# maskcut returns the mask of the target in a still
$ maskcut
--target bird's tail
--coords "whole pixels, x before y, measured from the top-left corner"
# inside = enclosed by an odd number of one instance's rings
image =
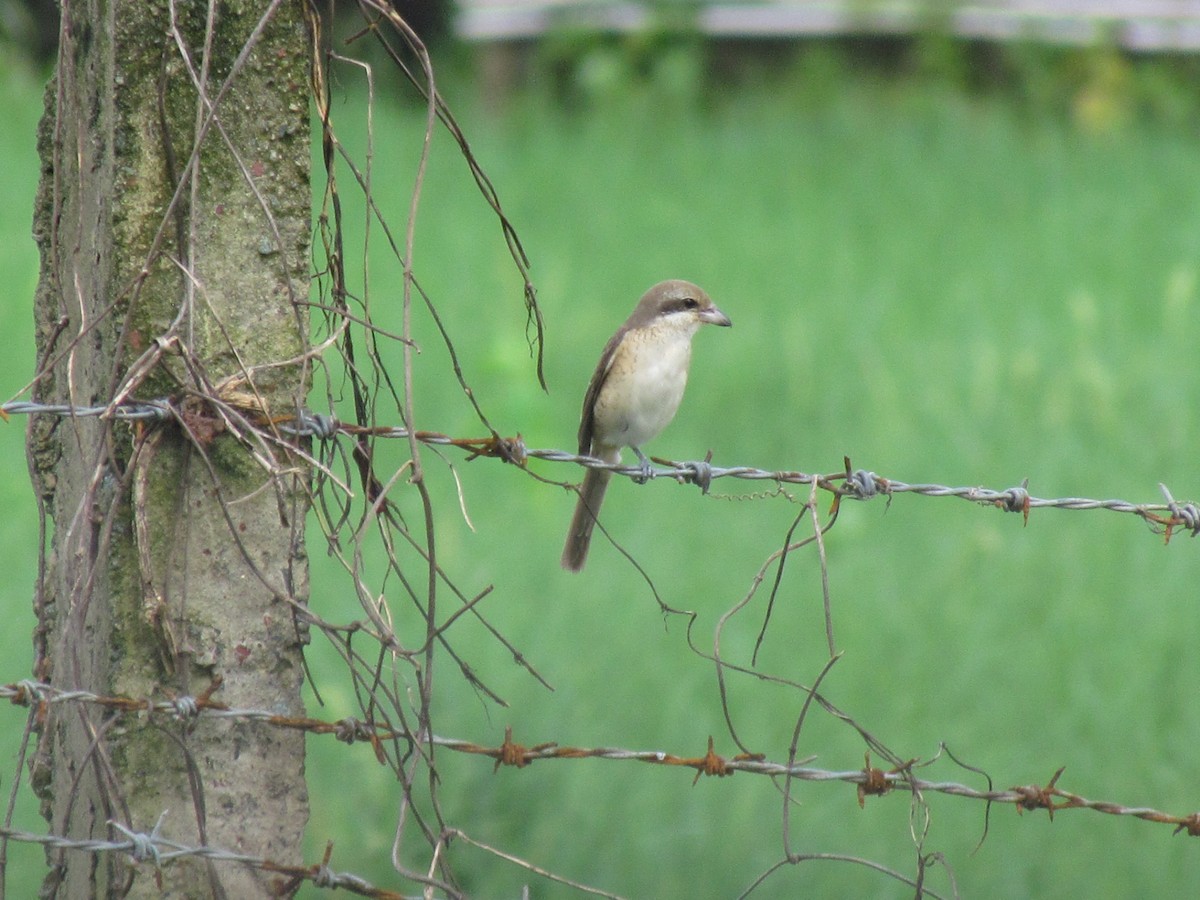
[[[588,469],[583,481],[561,559],[561,564],[564,569],[576,572],[581,571],[586,562],[592,533],[611,475],[610,470]]]

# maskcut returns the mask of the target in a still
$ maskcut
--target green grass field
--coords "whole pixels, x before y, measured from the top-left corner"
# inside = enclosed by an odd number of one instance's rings
[[[34,133],[41,110],[41,80],[20,68],[0,64],[0,117],[6,124],[0,131],[0,201],[0,283],[3,287],[0,314],[4,353],[0,357],[0,379],[5,401],[30,380],[34,367],[32,299],[37,280],[38,254],[30,234],[34,192],[39,172]],[[5,511],[0,524],[0,566],[6,574],[0,587],[0,604],[5,624],[0,630],[0,659],[5,660],[0,682],[9,683],[30,677],[33,627],[32,596],[37,569],[38,526],[36,509],[24,461],[24,422],[16,418],[0,425],[0,461],[4,471],[0,481],[0,507]],[[11,896],[35,896],[45,861],[40,848],[13,843],[8,845],[8,889]],[[0,788],[8,798],[16,768],[16,754],[25,722],[24,709],[8,708],[0,732]],[[37,814],[37,801],[26,787],[20,794],[15,826],[43,834],[46,825]]]
[[[1182,500],[1199,496],[1196,337],[1200,330],[1200,147],[1192,122],[1136,112],[1097,120],[1026,103],[1012,92],[968,92],[921,79],[890,81],[838,67],[823,82],[774,80],[705,99],[649,89],[608,95],[576,114],[555,110],[536,89],[489,114],[460,86],[446,90],[529,253],[548,328],[548,396],[538,389],[527,347],[519,279],[451,141],[438,135],[419,223],[415,269],[449,325],[468,379],[495,427],[534,446],[572,448],[580,398],[602,344],[646,287],[667,276],[699,281],[735,324],[698,335],[690,391],[677,421],[649,450],[658,455],[772,469],[836,472],[843,459],[898,481],[1009,488],[1028,476],[1033,495],[1159,502],[1162,481]],[[1167,546],[1138,519],[1109,512],[1035,511],[1028,520],[954,500],[904,496],[845,506],[826,543],[838,662],[822,690],[902,759],[932,757],[941,741],[1001,787],[1044,783],[1065,764],[1059,786],[1096,799],[1184,814],[1200,808],[1190,757],[1200,738],[1196,541],[1180,533]],[[483,679],[511,703],[496,709],[442,667],[439,733],[495,745],[512,724],[515,740],[703,754],[709,734],[731,755],[712,664],[688,652],[682,619],[663,620],[647,585],[612,547],[599,540],[583,575],[561,573],[557,561],[573,497],[499,464],[451,455],[476,530],[463,523],[451,474],[430,455],[441,563],[469,593],[496,585],[482,608],[557,689],[547,693],[466,618],[449,634]],[[748,774],[691,783],[691,773],[611,761],[557,761],[493,773],[487,759],[442,755],[442,808],[452,826],[564,876],[632,897],[733,897],[783,856],[781,794],[769,780]],[[982,803],[932,793],[924,853],[940,853],[963,897],[1188,896],[1200,881],[1200,846],[1166,826],[1079,810],[1017,814],[1010,805],[992,808],[986,842]],[[755,495],[771,485],[722,479],[708,498],[668,482],[613,485],[605,525],[646,568],[667,603],[695,611],[701,647],[784,536],[800,505]],[[387,863],[398,793],[367,747],[310,741],[310,863],[334,839],[334,866],[408,892]],[[13,394],[32,373],[30,304],[38,260],[27,231],[38,166],[32,145],[41,92],[34,80],[5,70],[0,266],[6,344],[0,393]],[[849,854],[915,873],[910,797],[897,793],[858,804],[851,785],[793,784],[791,851]],[[4,452],[4,683],[27,676],[37,526],[21,448],[23,422],[0,426]],[[810,684],[826,661],[818,559],[807,550],[790,557],[760,660],[762,671]],[[427,317],[418,314],[417,427],[461,435],[481,435]],[[785,761],[803,697],[745,677],[730,680],[730,705],[739,734],[754,750]],[[421,113],[384,105],[375,111],[376,200],[401,228],[420,139]],[[911,896],[912,889],[857,865],[815,860],[774,873],[755,896]],[[473,897],[572,896],[569,890],[456,843],[458,867]],[[861,768],[864,745],[850,728],[812,712],[798,749],[832,771]],[[313,533],[313,605],[329,620],[360,615]],[[399,268],[380,251],[372,257],[372,303],[381,326],[398,325]],[[724,657],[746,665],[765,609],[764,593],[722,633]],[[311,651],[331,719],[356,712],[326,647]],[[12,895],[32,895],[41,851],[9,847]],[[360,146],[364,104],[352,91],[334,107],[349,145]],[[942,760],[921,775],[986,788],[982,778]],[[3,756],[11,761],[23,719],[12,709]],[[18,825],[43,830],[26,792]],[[934,867],[927,886],[953,894],[945,868]],[[565,480],[565,467],[534,464],[538,473]]]

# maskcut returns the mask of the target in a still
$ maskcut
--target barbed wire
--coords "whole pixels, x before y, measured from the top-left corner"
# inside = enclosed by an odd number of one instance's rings
[[[22,415],[26,414],[53,415],[71,418],[102,417],[123,420],[150,420],[165,421],[171,417],[171,402],[167,400],[153,400],[149,401],[133,401],[116,404],[89,406],[74,406],[67,404],[46,404],[33,401],[13,401],[4,403],[0,409],[5,419],[10,415]]]
[[[328,441],[340,435],[389,439],[414,439],[431,446],[453,446],[468,452],[470,460],[479,457],[495,458],[524,468],[530,458],[605,470],[638,481],[662,478],[697,485],[707,494],[714,479],[729,478],[815,486],[842,498],[866,501],[880,495],[889,497],[905,493],[931,497],[952,497],[1028,516],[1033,509],[1088,510],[1101,509],[1138,516],[1169,538],[1179,528],[1194,537],[1200,534],[1200,502],[1177,502],[1165,484],[1159,484],[1165,503],[1136,503],[1121,499],[1092,499],[1079,497],[1041,498],[1030,495],[1027,481],[1005,489],[906,482],[882,476],[866,469],[853,469],[846,457],[844,471],[834,474],[814,474],[785,470],[770,470],[749,466],[716,466],[710,460],[678,462],[651,456],[658,468],[617,464],[564,450],[527,447],[521,435],[509,439],[496,434],[481,438],[458,438],[437,432],[411,429],[401,426],[362,426],[340,421],[334,416],[303,410],[285,417],[261,417],[257,425],[274,427],[282,434]],[[67,417],[96,417],[165,423],[177,415],[171,398],[146,401],[132,400],[105,406],[74,406],[13,400],[0,406],[0,415],[34,414]]]
[[[1152,808],[1087,798],[1058,787],[1061,767],[1048,782],[995,789],[988,775],[966,765],[989,782],[983,789],[955,781],[936,781],[919,777],[917,770],[938,760],[942,749],[931,759],[903,761],[889,755],[890,769],[872,766],[869,751],[862,769],[834,770],[811,767],[812,757],[778,762],[756,752],[719,755],[710,736],[705,754],[694,756],[657,750],[572,746],[549,741],[528,746],[515,741],[510,728],[497,747],[351,717],[333,721],[230,706],[212,698],[222,683],[216,678],[201,695],[151,700],[56,689],[48,684],[27,680],[0,687],[0,697],[19,705],[36,705],[35,718],[44,721],[48,705],[74,702],[95,704],[121,713],[168,716],[193,729],[202,718],[238,719],[313,734],[330,734],[343,743],[369,742],[379,763],[388,763],[387,745],[394,741],[490,758],[497,772],[501,766],[520,768],[548,760],[602,759],[690,769],[695,783],[701,777],[726,777],[742,772],[785,782],[834,782],[854,785],[858,803],[898,790],[911,793],[922,805],[926,794],[944,794],[985,803],[984,836],[992,803],[1011,804],[1019,813],[1045,809],[1049,817],[1065,809],[1080,809],[1171,825],[1175,832],[1200,837],[1200,813],[1175,814]],[[832,493],[835,503],[908,493],[933,497],[954,497],[1028,516],[1033,508],[1102,509],[1137,515],[1169,538],[1175,528],[1200,534],[1200,510],[1195,503],[1177,503],[1165,485],[1160,485],[1166,502],[1155,504],[1073,497],[1050,499],[1031,496],[1027,481],[1006,490],[905,482],[853,467],[846,458],[843,472],[825,475],[743,466],[717,466],[710,461],[678,462],[655,457],[648,473],[640,466],[615,465],[588,456],[552,448],[529,448],[521,436],[466,438],[393,426],[362,426],[303,409],[289,415],[273,416],[242,397],[221,396],[217,402],[236,408],[240,425],[285,440],[304,438],[333,443],[340,437],[414,440],[426,445],[457,447],[471,458],[489,457],[527,469],[530,459],[604,469],[639,482],[658,477],[699,486],[706,494],[716,478],[730,478],[809,486],[811,490]],[[0,829],[2,839],[37,841],[53,848],[130,853],[135,862],[163,863],[185,855],[247,865],[370,897],[396,897],[355,875],[333,873],[326,862],[320,866],[286,866],[267,860],[207,847],[189,847],[159,838],[157,828],[147,836],[113,823],[126,841],[81,841]],[[84,406],[17,401],[0,405],[0,416],[23,414],[111,418],[150,427],[195,417],[203,396],[189,395],[189,409],[173,398]],[[540,868],[520,861],[530,871],[545,875]]]
[[[189,724],[200,718],[235,718],[318,734],[331,734],[344,743],[369,742],[378,750],[382,742],[400,739],[493,759],[495,772],[502,766],[522,769],[537,761],[595,759],[636,762],[693,769],[696,777],[728,777],[738,772],[809,782],[841,782],[855,785],[860,807],[869,796],[881,796],[897,789],[920,793],[937,793],[992,803],[1013,804],[1019,812],[1046,809],[1049,815],[1068,809],[1086,809],[1110,815],[1131,817],[1174,826],[1176,831],[1200,838],[1200,811],[1180,816],[1148,807],[1130,807],[1114,802],[1089,799],[1056,786],[1065,768],[1060,768],[1046,785],[1021,785],[995,790],[984,772],[990,786],[984,790],[953,781],[935,781],[919,778],[914,771],[937,761],[942,751],[927,761],[913,759],[885,770],[872,766],[868,750],[863,769],[829,770],[810,767],[814,756],[783,763],[769,760],[765,754],[743,753],[728,757],[717,754],[712,736],[702,756],[689,756],[658,750],[637,750],[609,747],[584,748],[549,742],[526,746],[514,741],[511,727],[506,728],[503,744],[493,747],[462,739],[423,735],[350,717],[335,721],[283,715],[265,710],[233,708],[211,698],[222,684],[218,677],[200,695],[157,700],[102,695],[82,690],[61,690],[45,683],[28,680],[0,685],[0,698],[19,706],[38,705],[37,716],[44,716],[43,705],[73,702],[89,703],[125,713],[165,714]],[[131,848],[128,841],[116,847],[109,842],[84,841],[67,844],[53,844],[58,838],[36,835],[36,841],[66,848],[123,851]],[[207,849],[154,855],[155,861],[165,861],[177,855],[210,855]],[[252,857],[216,855],[212,858],[249,862]],[[1,835],[17,840],[28,839],[1,831]],[[186,850],[166,840],[161,845]]]
[[[41,845],[49,849],[101,853],[126,853],[135,864],[151,863],[157,872],[166,864],[182,858],[197,858],[238,864],[270,873],[286,876],[292,882],[280,896],[291,896],[300,882],[310,881],[314,886],[334,890],[341,889],[353,894],[378,900],[405,900],[405,895],[373,885],[370,881],[354,874],[335,871],[329,867],[333,844],[327,845],[322,863],[314,865],[287,864],[211,846],[191,846],[163,837],[160,832],[168,813],[164,812],[150,833],[136,831],[117,821],[109,820],[107,824],[124,836],[126,840],[72,839],[52,834],[41,834],[0,826],[0,838],[12,841]]]

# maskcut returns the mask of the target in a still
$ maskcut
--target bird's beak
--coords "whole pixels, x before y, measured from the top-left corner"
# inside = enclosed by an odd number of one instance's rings
[[[705,323],[728,327],[732,325],[731,320],[715,305],[699,311],[698,318]]]

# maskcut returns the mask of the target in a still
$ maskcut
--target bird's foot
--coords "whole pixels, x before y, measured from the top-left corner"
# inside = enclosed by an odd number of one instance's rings
[[[632,476],[632,480],[637,484],[644,484],[649,480],[653,478],[655,474],[650,459],[643,454],[638,448],[633,448],[638,458],[640,471],[638,475]]]

